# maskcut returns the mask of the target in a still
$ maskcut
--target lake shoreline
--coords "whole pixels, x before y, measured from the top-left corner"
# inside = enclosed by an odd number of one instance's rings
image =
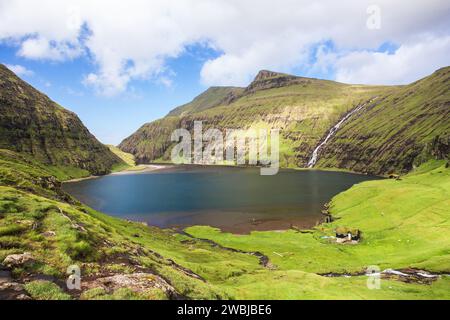
[[[260,176],[257,168],[229,166],[173,165],[149,165],[146,170],[118,172],[107,176],[102,180],[65,185],[65,191],[95,210],[114,216],[137,221],[144,221],[149,225],[158,227],[162,229],[175,227],[182,228],[197,225],[209,225],[234,234],[246,234],[252,231],[260,231],[298,229],[309,229],[324,221],[323,205],[338,193],[347,189],[356,183],[378,178],[374,176],[360,175],[350,173],[313,170],[303,170],[281,169],[279,174],[274,176]]]
[[[128,168],[121,171],[115,172],[110,173],[105,175],[93,175],[81,178],[77,178],[64,181],[61,183],[65,183],[78,182],[86,180],[95,179],[107,176],[113,176],[120,175],[135,174],[149,172],[153,172],[155,171],[169,168],[172,165],[165,165],[147,164],[145,165],[138,165],[143,167],[142,169],[138,169]]]

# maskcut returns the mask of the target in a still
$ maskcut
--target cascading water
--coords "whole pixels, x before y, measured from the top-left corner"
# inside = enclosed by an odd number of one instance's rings
[[[331,128],[326,137],[314,150],[310,159],[308,163],[309,168],[313,167],[316,163],[318,159],[318,153],[319,151],[329,140],[338,130],[343,123],[355,113],[362,109],[366,104],[363,104],[358,106],[341,119],[336,125]]]

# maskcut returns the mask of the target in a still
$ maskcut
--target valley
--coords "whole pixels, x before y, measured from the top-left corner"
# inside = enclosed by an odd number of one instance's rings
[[[450,222],[449,113],[450,93],[449,89],[450,67],[443,68],[426,78],[405,86],[375,86],[353,85],[264,71],[246,88],[212,88],[190,103],[175,109],[164,118],[145,125],[115,148],[102,146],[74,114],[64,109],[21,80],[4,67],[0,66],[0,281],[0,299],[450,299]],[[234,128],[270,127],[282,129],[281,167],[305,170],[313,152],[325,139],[330,129],[355,110],[318,151],[314,169],[350,171],[396,177],[358,183],[333,197],[326,209],[332,220],[309,228],[256,231],[244,234],[235,234],[204,225],[189,226],[182,232],[113,217],[88,207],[62,190],[61,183],[71,179],[102,175],[121,170],[140,170],[138,165],[169,161],[172,144],[169,137],[173,129],[180,127],[192,130],[194,121],[203,119],[205,127]],[[376,266],[382,271],[392,269],[413,276],[405,277],[396,273],[382,272],[380,289],[369,289],[365,272],[369,266]],[[336,243],[335,235],[338,227],[359,229],[363,235],[357,244]],[[68,290],[65,284],[68,266],[79,265],[81,272],[80,290]],[[429,278],[415,276],[420,273],[434,276]]]

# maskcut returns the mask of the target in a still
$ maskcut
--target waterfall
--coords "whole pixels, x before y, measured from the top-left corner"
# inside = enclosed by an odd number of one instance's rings
[[[311,168],[315,165],[318,159],[318,153],[319,151],[329,140],[338,130],[343,123],[350,117],[355,113],[362,109],[365,105],[366,104],[363,104],[358,106],[354,109],[348,113],[334,126],[330,129],[326,137],[314,150],[308,163],[308,167]]]

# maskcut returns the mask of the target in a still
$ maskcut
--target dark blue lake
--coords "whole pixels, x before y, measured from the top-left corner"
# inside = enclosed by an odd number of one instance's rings
[[[99,211],[115,216],[139,221],[165,228],[170,227],[183,227],[193,225],[210,225],[232,232],[243,233],[253,230],[262,230],[285,229],[293,225],[300,227],[310,227],[323,219],[321,212],[323,205],[335,195],[349,188],[354,184],[367,180],[376,179],[376,177],[340,172],[305,170],[281,170],[276,176],[261,176],[258,168],[180,166],[148,172],[119,174],[64,184],[63,189],[85,204]]]

